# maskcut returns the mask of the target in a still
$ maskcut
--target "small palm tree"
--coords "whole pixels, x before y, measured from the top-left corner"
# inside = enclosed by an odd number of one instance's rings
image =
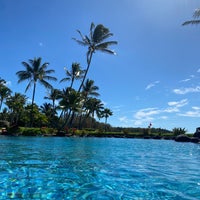
[[[93,54],[97,51],[105,52],[111,54],[115,55],[115,53],[114,51],[109,49],[109,46],[117,44],[117,41],[108,41],[106,40],[114,34],[110,33],[109,29],[100,24],[96,26],[95,27],[94,23],[91,23],[89,36],[85,35],[84,37],[82,34],[79,30],[77,32],[80,34],[81,40],[74,38],[73,39],[79,44],[88,47],[87,56],[87,68],[80,86],[78,91],[80,92],[82,88],[86,78],[91,62]]]
[[[65,68],[64,67],[66,74],[67,77],[66,77],[62,79],[61,80],[60,82],[68,81],[71,80],[70,88],[72,88],[74,81],[79,79],[83,78],[84,70],[82,70],[80,64],[78,63],[72,63],[71,69],[70,71]]]
[[[54,89],[53,87],[50,91],[50,93],[48,93],[48,95],[43,98],[45,99],[52,100],[52,105],[54,111],[55,109],[56,105],[55,107],[56,100],[60,99],[61,97],[61,91],[58,89]]]
[[[196,24],[200,24],[200,18],[199,20],[200,14],[200,8],[199,8],[195,10],[193,16],[194,19],[192,20],[185,21],[182,25]]]
[[[29,82],[25,90],[25,92],[33,85],[32,104],[32,109],[30,119],[31,127],[33,123],[33,107],[35,95],[36,87],[37,82],[38,82],[46,88],[52,89],[52,87],[50,83],[48,83],[48,80],[52,80],[54,81],[58,80],[54,77],[50,76],[50,74],[56,72],[53,70],[47,70],[49,63],[46,62],[42,64],[42,62],[41,64],[42,58],[40,57],[38,58],[31,59],[30,58],[29,63],[25,62],[22,62],[22,64],[25,68],[25,70],[19,71],[15,74],[18,76],[18,83],[22,82],[23,81],[28,80]]]
[[[106,108],[101,112],[101,117],[105,117],[105,132],[106,130],[107,121],[108,117],[109,117],[113,115],[113,113],[110,109]]]
[[[84,98],[86,98],[90,96],[95,96],[95,97],[99,96],[99,93],[96,91],[99,90],[99,87],[94,85],[94,80],[90,80],[88,78],[83,86],[83,88],[82,93]]]

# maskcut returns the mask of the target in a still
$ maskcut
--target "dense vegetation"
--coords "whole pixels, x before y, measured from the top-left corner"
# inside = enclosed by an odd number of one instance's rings
[[[113,114],[111,110],[105,107],[103,103],[99,98],[100,94],[98,93],[99,87],[95,85],[94,80],[89,79],[87,76],[91,63],[92,58],[95,52],[99,51],[114,54],[116,53],[109,49],[110,44],[111,45],[117,44],[117,42],[107,40],[113,35],[109,30],[109,29],[100,24],[96,26],[92,23],[91,23],[89,36],[83,36],[79,30],[80,39],[73,38],[77,43],[87,47],[86,61],[87,65],[86,69],[82,69],[80,63],[73,62],[70,69],[65,69],[65,75],[59,82],[68,82],[67,87],[62,89],[54,88],[50,81],[59,81],[53,74],[55,70],[49,68],[49,62],[42,62],[42,58],[40,57],[28,60],[28,62],[22,62],[23,69],[17,72],[18,82],[19,83],[26,81],[28,82],[24,92],[32,88],[32,99],[30,104],[27,96],[18,92],[14,92],[7,86],[6,81],[1,76],[0,81],[0,120],[9,122],[11,128],[18,127],[40,127],[38,128],[45,127],[52,128],[59,132],[66,131],[66,129],[75,128],[81,129],[84,128],[88,128],[108,130],[107,119]],[[37,95],[37,84],[44,86],[48,91],[49,96],[41,97],[49,101],[42,104],[38,106],[35,102],[35,95]],[[104,118],[106,123],[101,123],[97,122],[96,118],[100,119]],[[74,85],[78,85],[79,82],[79,87],[75,89]]]

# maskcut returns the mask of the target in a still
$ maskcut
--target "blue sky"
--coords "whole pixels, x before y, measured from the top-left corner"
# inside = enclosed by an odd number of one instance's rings
[[[113,116],[107,120],[112,126],[135,127],[147,127],[151,121],[154,127],[171,129],[178,127],[186,128],[190,132],[194,132],[196,127],[200,126],[200,61],[199,56],[200,26],[180,26],[185,21],[191,19],[194,11],[200,4],[198,0],[101,0],[55,0],[0,0],[0,77],[6,80],[13,92],[24,92],[27,83],[17,84],[16,72],[23,69],[21,62],[36,57],[42,57],[43,62],[50,62],[49,68],[56,70],[55,76],[60,80],[65,76],[64,67],[70,68],[72,62],[79,62],[83,68],[86,64],[86,49],[73,41],[72,37],[78,38],[77,29],[81,30],[83,34],[88,34],[91,22],[107,26],[114,35],[112,39],[117,40],[119,44],[113,47],[117,54],[116,56],[99,53],[94,55],[88,77],[94,80],[96,85],[100,88],[101,99],[113,112]],[[35,101],[40,105],[44,102],[43,98],[46,94],[46,90],[38,85]],[[65,88],[68,83],[60,83],[52,83],[57,88]],[[25,94],[31,98],[31,90]]]

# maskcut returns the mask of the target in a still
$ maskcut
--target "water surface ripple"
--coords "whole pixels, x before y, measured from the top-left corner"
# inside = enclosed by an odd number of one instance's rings
[[[63,200],[61,199],[100,200],[171,200],[175,199],[180,200],[195,200],[200,199],[200,145],[189,143],[177,143],[173,141],[157,140],[128,139],[106,138],[51,138],[43,137],[39,138],[35,137],[0,137],[0,199],[52,199]]]

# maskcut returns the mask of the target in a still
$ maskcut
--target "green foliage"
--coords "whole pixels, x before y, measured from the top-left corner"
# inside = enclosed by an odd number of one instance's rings
[[[174,136],[178,136],[179,135],[184,134],[188,131],[184,128],[175,128],[171,131],[173,131]]]

